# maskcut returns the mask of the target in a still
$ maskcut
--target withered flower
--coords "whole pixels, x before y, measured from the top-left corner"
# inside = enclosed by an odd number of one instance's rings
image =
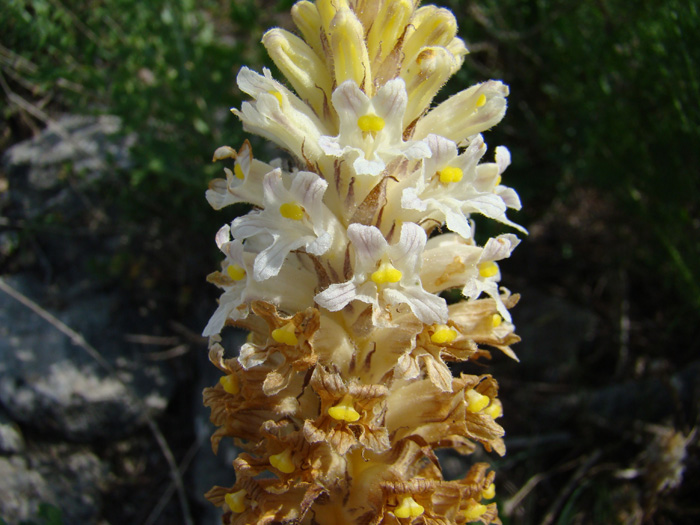
[[[304,435],[310,443],[327,441],[338,454],[344,455],[350,450],[359,446],[375,452],[383,452],[390,447],[387,430],[384,426],[385,400],[390,392],[385,385],[362,384],[358,381],[353,381],[346,384],[339,374],[329,372],[320,366],[316,366],[311,381],[311,386],[320,399],[320,413],[316,419],[306,419],[304,426]]]

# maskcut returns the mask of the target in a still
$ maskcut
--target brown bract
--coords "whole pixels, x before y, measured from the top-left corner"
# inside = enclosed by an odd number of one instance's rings
[[[260,437],[259,430],[263,423],[270,420],[276,421],[294,415],[298,409],[298,403],[294,395],[280,393],[270,396],[263,393],[256,385],[262,384],[272,370],[267,364],[247,371],[234,359],[224,359],[223,348],[216,342],[210,350],[210,360],[222,370],[237,377],[241,389],[235,394],[228,393],[220,383],[203,391],[204,405],[210,407],[211,411],[210,419],[218,428],[212,436],[212,445],[215,452],[221,439],[226,436],[234,437],[246,442],[256,443]],[[301,379],[297,378],[297,389],[301,390]]]
[[[262,384],[264,395],[274,395],[286,388],[296,372],[302,372],[314,366],[317,360],[311,341],[313,334],[318,330],[320,323],[318,310],[314,308],[309,308],[292,316],[281,316],[274,305],[263,301],[254,301],[251,305],[251,310],[267,325],[267,334],[259,331],[253,336],[252,340],[265,340],[261,345],[251,342],[247,343],[242,347],[238,361],[246,370],[265,363],[270,369]],[[297,343],[293,345],[275,341],[270,335],[274,330],[292,325],[293,331]]]
[[[254,523],[260,525],[289,525],[302,523],[313,504],[328,492],[319,484],[299,483],[293,487],[279,493],[275,489],[277,481],[273,479],[266,479],[258,480],[246,477],[239,480],[231,487],[214,486],[205,496],[214,505],[226,507],[225,500],[227,494],[245,490],[245,510],[241,512],[225,511],[221,521],[225,525],[245,525]]]
[[[452,481],[444,481],[439,476],[434,478],[418,477],[410,480],[384,481],[377,482],[372,493],[367,496],[372,509],[357,517],[354,523],[358,525],[404,525],[408,522],[412,525],[461,525],[473,521],[466,518],[466,511],[470,505],[481,503],[484,498],[484,493],[493,482],[496,473],[488,471],[489,466],[485,463],[474,464],[463,479]],[[411,519],[396,516],[397,509],[405,497],[410,497],[425,510],[421,515]],[[484,512],[478,520],[485,524],[500,524],[497,513],[496,503],[487,504]]]
[[[314,371],[310,384],[321,400],[320,413],[315,420],[307,419],[304,424],[304,435],[309,442],[314,443],[325,441],[339,454],[343,455],[352,449],[359,446],[377,452],[387,450],[390,446],[387,430],[384,426],[385,400],[390,391],[383,385],[371,385],[361,384],[358,380],[345,382],[340,375],[319,366]],[[359,421],[349,422],[335,419],[328,414],[328,410],[343,400],[347,396],[351,398],[355,409],[360,415]]]
[[[503,322],[495,327],[493,321],[493,316],[498,314],[495,299],[480,299],[473,301],[463,301],[453,304],[448,307],[450,318],[463,336],[480,346],[488,346],[496,348],[512,359],[518,361],[517,356],[509,346],[522,340],[514,332],[514,327],[511,323]],[[516,305],[520,298],[519,294],[504,293],[501,297],[506,307],[510,309]],[[459,360],[459,353],[455,355],[455,360]]]
[[[502,439],[504,429],[494,421],[493,417],[482,411],[475,413],[468,410],[468,403],[465,397],[470,389],[489,398],[491,404],[496,399],[497,383],[490,375],[478,376],[461,374],[459,378],[453,378],[451,392],[442,391],[427,379],[414,382],[393,390],[387,400],[386,426],[393,441],[417,434],[433,447],[451,440],[464,446],[468,445],[464,439],[480,442],[487,451],[494,450],[502,456],[505,452],[505,446]]]

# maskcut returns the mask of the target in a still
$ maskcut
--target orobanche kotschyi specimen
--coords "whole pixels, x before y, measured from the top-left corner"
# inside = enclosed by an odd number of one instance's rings
[[[226,145],[215,150],[214,160],[223,162],[226,178],[213,181],[205,197],[216,210],[240,202],[252,204],[252,211],[219,229],[215,240],[226,259],[207,279],[223,290],[217,308],[203,332],[210,340],[210,359],[223,373],[218,384],[203,392],[217,430],[211,438],[215,451],[222,439],[231,439],[240,450],[230,486],[211,488],[206,497],[223,509],[224,524],[430,524],[499,523],[494,476],[487,463],[473,462],[462,479],[444,480],[435,450],[449,447],[468,457],[478,446],[502,456],[505,452],[497,381],[489,375],[453,374],[447,364],[487,359],[494,348],[515,359],[510,345],[518,341],[509,311],[518,298],[500,285],[499,261],[508,257],[520,240],[510,232],[476,243],[474,214],[523,230],[506,217],[507,208],[520,209],[518,194],[501,182],[511,156],[503,146],[488,154],[482,134],[505,116],[508,87],[496,80],[478,84],[434,104],[435,94],[461,66],[468,51],[458,34],[455,16],[448,10],[407,0],[320,0],[297,2],[291,10],[297,33],[275,28],[264,34],[262,42],[284,79],[242,67],[236,83],[251,98],[233,111],[248,132],[262,136],[290,154],[291,160],[258,160],[247,141],[236,150]],[[250,331],[243,347],[224,349],[220,334],[226,325]]]

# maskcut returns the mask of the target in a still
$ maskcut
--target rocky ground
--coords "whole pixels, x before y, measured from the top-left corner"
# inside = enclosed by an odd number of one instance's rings
[[[0,256],[0,516],[11,525],[30,519],[39,524],[47,504],[59,508],[64,524],[216,524],[218,512],[201,497],[214,483],[231,484],[233,449],[222,449],[216,457],[209,448],[210,423],[201,402],[201,389],[215,382],[219,372],[206,361],[206,343],[199,335],[215,302],[204,277],[211,270],[182,255],[188,239],[164,240],[162,224],[125,225],[108,198],[108,189],[120,184],[118,172],[129,167],[129,147],[138,137],[113,137],[120,124],[115,117],[65,116],[35,138],[6,150],[2,162]],[[505,267],[504,282],[524,297],[513,314],[523,342],[516,346],[520,364],[499,357],[483,368],[500,378],[509,453],[504,459],[489,458],[498,471],[501,513],[509,523],[697,523],[700,511],[692,499],[698,488],[698,450],[694,432],[700,407],[700,369],[693,327],[669,328],[677,320],[664,318],[663,297],[632,275],[615,270],[614,259],[623,255],[629,227],[598,194],[582,191],[569,202],[554,202],[530,228],[531,235]],[[463,459],[447,454],[442,458],[447,477],[456,477],[466,468]],[[231,332],[232,347],[245,335]]]
[[[210,453],[208,415],[201,404],[201,388],[215,381],[216,370],[206,364],[206,343],[198,334],[196,321],[189,326],[177,322],[153,301],[139,304],[129,286],[121,286],[110,276],[109,265],[121,258],[139,261],[127,252],[134,249],[118,221],[108,215],[100,191],[119,168],[129,167],[128,148],[135,137],[111,138],[119,126],[118,118],[63,117],[38,137],[10,148],[2,160],[8,187],[2,201],[4,222],[2,236],[6,267],[0,283],[0,477],[0,515],[10,524],[37,517],[41,503],[59,506],[65,524],[114,523],[176,523],[217,521],[201,496],[214,482],[226,482],[230,475],[226,453],[217,458]]]

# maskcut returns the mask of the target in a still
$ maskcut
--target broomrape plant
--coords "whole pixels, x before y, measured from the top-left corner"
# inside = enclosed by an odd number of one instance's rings
[[[489,375],[453,375],[447,364],[489,358],[488,346],[516,359],[509,346],[517,341],[509,311],[518,298],[501,286],[498,262],[508,257],[520,241],[513,233],[500,235],[479,246],[475,241],[472,214],[480,214],[524,231],[506,217],[507,208],[520,209],[518,194],[500,183],[511,157],[505,147],[496,148],[493,162],[483,161],[487,150],[481,134],[504,117],[508,88],[498,80],[481,83],[431,107],[436,92],[461,66],[467,51],[451,11],[409,0],[321,0],[297,2],[291,13],[301,37],[276,27],[264,35],[263,44],[291,88],[265,70],[260,74],[244,67],[237,76],[238,87],[252,98],[233,111],[247,131],[263,136],[294,156],[292,168],[255,159],[248,141],[237,151],[227,145],[216,150],[213,160],[229,162],[225,179],[214,179],[205,197],[216,210],[238,202],[252,203],[253,210],[220,229],[215,240],[225,257],[221,269],[207,278],[224,291],[203,335],[210,337],[210,359],[223,373],[219,383],[203,392],[217,430],[211,439],[215,452],[221,439],[230,437],[242,451],[234,462],[235,484],[211,489],[207,496],[213,504],[224,507],[224,524],[430,524],[499,523],[493,473],[485,463],[474,463],[462,480],[444,480],[434,450],[448,447],[468,456],[479,446],[503,456],[505,451],[497,382]],[[228,324],[251,331],[237,357],[226,357],[219,332]],[[463,300],[449,305],[441,293],[461,289]]]

